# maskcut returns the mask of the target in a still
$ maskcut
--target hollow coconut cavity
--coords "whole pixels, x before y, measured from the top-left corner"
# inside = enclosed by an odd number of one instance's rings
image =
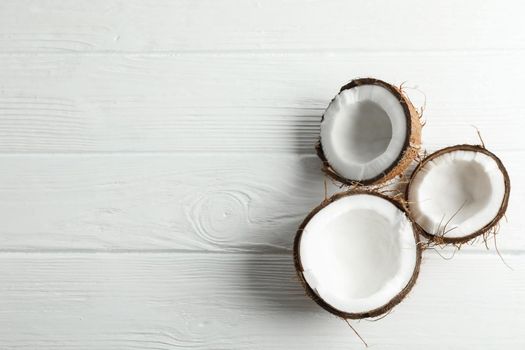
[[[340,92],[329,104],[323,116],[321,123],[321,136],[317,151],[324,164],[324,171],[333,178],[345,184],[359,183],[365,185],[369,185],[386,181],[404,172],[412,160],[417,156],[421,141],[421,126],[419,115],[409,100],[399,88],[380,80],[371,78],[355,79],[341,88]]]
[[[407,188],[407,198],[411,216],[426,237],[434,241],[445,243],[462,243],[485,233],[492,229],[503,216],[507,208],[510,190],[510,182],[508,174],[500,159],[481,146],[469,145],[458,145],[440,150],[426,157],[418,166],[413,173]]]
[[[294,257],[297,273],[308,295],[326,310],[340,317],[354,319],[378,316],[385,313],[402,301],[414,284],[418,275],[421,258],[417,232],[400,204],[392,199],[379,194],[370,192],[351,191],[335,195],[316,208],[308,215],[299,228],[294,243]]]

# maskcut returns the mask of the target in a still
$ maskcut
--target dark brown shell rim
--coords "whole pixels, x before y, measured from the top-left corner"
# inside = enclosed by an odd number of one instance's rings
[[[399,101],[403,108],[406,124],[407,133],[404,142],[402,150],[394,161],[383,172],[372,178],[364,180],[356,180],[346,178],[338,174],[335,170],[327,171],[327,174],[336,180],[347,185],[353,185],[358,184],[366,186],[376,183],[379,180],[384,177],[400,162],[404,154],[405,150],[409,147],[411,134],[412,130],[411,125],[411,113],[406,98],[395,88],[390,84],[381,80],[373,78],[361,78],[350,81],[351,82],[341,87],[339,93],[345,90],[364,85],[375,85],[383,87],[393,94]],[[322,161],[325,168],[332,169],[326,157],[322,148],[322,141],[320,137],[316,147],[315,146],[317,155]],[[321,124],[324,119],[324,113],[321,119]],[[328,103],[331,104],[335,98],[335,97]]]
[[[408,208],[408,214],[411,220],[417,227],[419,232],[425,237],[431,241],[441,243],[459,244],[467,242],[491,230],[501,219],[504,216],[508,206],[511,185],[510,184],[510,179],[507,171],[500,159],[494,154],[482,146],[478,145],[462,144],[441,149],[425,157],[418,165],[413,172],[405,191],[405,198]],[[410,204],[408,200],[411,183],[419,171],[424,167],[426,163],[446,153],[453,152],[455,151],[469,151],[482,153],[492,158],[497,164],[504,177],[505,190],[503,199],[497,215],[486,225],[482,228],[466,236],[460,237],[448,237],[441,235],[435,235],[425,231],[413,218],[413,216],[410,211]]]
[[[295,268],[299,279],[307,295],[325,310],[339,317],[346,319],[360,319],[374,317],[382,315],[388,312],[405,298],[414,285],[418,277],[421,263],[422,249],[420,246],[419,235],[416,227],[410,219],[404,206],[399,202],[385,195],[369,190],[355,190],[355,189],[336,194],[324,201],[309,213],[298,228],[294,241],[293,252]],[[416,264],[411,278],[405,287],[394,297],[384,305],[375,309],[362,313],[348,313],[337,309],[333,307],[316,294],[306,281],[303,275],[304,270],[301,262],[300,253],[300,244],[303,231],[310,220],[321,210],[330,204],[340,199],[349,196],[358,194],[366,194],[376,196],[385,199],[393,204],[405,214],[412,224],[416,246]]]

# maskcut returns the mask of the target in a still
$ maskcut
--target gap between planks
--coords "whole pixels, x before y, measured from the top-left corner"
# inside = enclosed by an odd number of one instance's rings
[[[0,52],[0,56],[94,56],[142,56],[159,57],[182,56],[218,56],[222,57],[233,56],[280,56],[303,55],[314,55],[351,54],[355,56],[375,54],[387,55],[394,55],[407,54],[424,56],[427,55],[441,55],[454,54],[463,56],[511,53],[521,53],[525,52],[525,48],[510,48],[506,47],[496,48],[474,49],[388,49],[365,49],[337,48],[306,49],[248,49],[244,50],[240,49],[188,50],[139,50],[135,51],[131,50],[118,51],[112,50],[76,51],[75,50],[67,51],[16,51]]]
[[[272,256],[283,257],[288,256],[292,257],[293,252],[291,250],[269,251],[230,250],[222,250],[218,251],[208,250],[167,249],[0,249],[0,255],[51,255],[55,254],[66,255],[72,254],[99,255],[173,255],[177,254],[200,255],[242,255],[265,256]],[[517,256],[525,256],[525,250],[515,249],[500,250],[500,255],[493,249],[485,251],[477,249],[463,249],[455,253],[455,256],[463,255],[464,256],[499,256],[504,259],[508,256],[516,257]],[[423,252],[423,259],[430,257],[434,258],[449,257],[453,254],[453,247],[447,247],[443,249],[438,249],[438,253],[434,250],[430,250]],[[444,260],[454,260],[453,259],[442,259]]]

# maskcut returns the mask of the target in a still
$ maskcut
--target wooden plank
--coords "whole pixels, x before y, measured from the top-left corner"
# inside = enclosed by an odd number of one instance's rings
[[[0,156],[0,216],[2,224],[0,231],[0,250],[61,250],[65,249],[92,250],[164,250],[168,249],[266,252],[289,251],[298,225],[310,210],[324,199],[324,177],[320,170],[320,162],[315,156],[248,154],[190,154],[52,155]],[[515,251],[525,248],[523,239],[525,187],[519,176],[525,171],[523,160],[525,152],[503,152],[499,155],[507,165],[513,184],[507,223],[503,222],[497,245],[503,251]],[[483,244],[478,243],[476,249],[484,249]]]
[[[419,107],[425,103],[422,93],[411,88],[417,84],[427,98],[424,117],[429,122],[424,130],[424,143],[430,148],[466,142],[478,142],[473,125],[479,127],[489,147],[495,150],[524,150],[525,146],[521,131],[525,129],[525,118],[516,117],[525,114],[525,103],[521,95],[521,82],[525,80],[525,70],[521,69],[525,51],[512,53],[458,53],[340,54],[188,55],[30,55],[0,56],[0,152],[83,152],[259,151],[313,153],[313,145],[318,137],[319,121],[325,107],[342,84],[352,77],[372,75],[399,84],[406,80],[405,88]]]
[[[305,349],[362,347],[358,339],[343,321],[331,316],[304,296],[302,289],[295,279],[290,255],[229,254],[0,254],[0,348],[5,349],[128,349],[132,348],[151,349],[191,348],[196,349],[267,349],[272,348]],[[376,322],[352,322],[373,349],[414,349],[442,347],[460,349],[521,349],[525,346],[524,319],[525,305],[522,301],[525,296],[525,257],[521,255],[509,257],[508,262],[515,270],[510,270],[494,255],[457,255],[453,261],[446,261],[430,253],[425,258],[419,280],[409,297],[384,319]]]
[[[2,171],[0,175],[0,201],[2,221],[0,248],[5,249],[176,249],[246,250],[289,249],[292,236],[303,216],[323,199],[323,180],[318,159],[311,156],[267,156],[263,155],[245,156],[221,154],[199,155],[145,155],[98,156],[2,156]]]
[[[445,50],[525,48],[525,32],[521,23],[522,2],[489,0],[481,4],[475,0],[458,2],[451,0],[427,3],[423,6],[415,0],[396,3],[386,0],[362,1],[285,1],[192,0],[176,1],[165,0],[156,2],[105,0],[75,1],[49,0],[43,1],[18,0],[2,2],[0,9],[0,46],[3,52],[35,51],[40,52],[154,51],[241,50],[259,51],[264,50]]]

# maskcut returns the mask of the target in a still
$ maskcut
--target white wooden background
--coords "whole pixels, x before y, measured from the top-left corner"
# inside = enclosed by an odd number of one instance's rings
[[[463,249],[450,262],[429,251],[425,254],[420,279],[409,297],[382,321],[353,323],[373,349],[523,349],[525,345],[525,180],[525,30],[523,1],[484,0],[401,1],[197,0],[114,0],[58,1],[0,0],[0,349],[347,349],[363,347],[347,325],[307,300],[295,278],[290,253],[294,230],[307,212],[323,199],[323,176],[313,150],[323,109],[342,84],[355,77],[374,76],[399,84],[407,80],[408,93],[419,106],[427,96],[425,145],[430,151],[450,144],[478,141],[472,124],[480,128],[488,148],[498,154],[508,167],[513,185],[508,217],[498,237],[499,249],[512,270],[504,265],[492,247],[488,252],[481,244]]]

